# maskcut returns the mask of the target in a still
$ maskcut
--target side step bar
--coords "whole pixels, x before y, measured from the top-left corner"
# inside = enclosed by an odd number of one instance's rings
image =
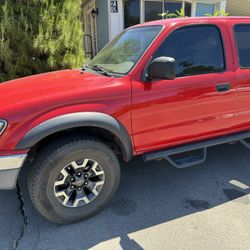
[[[192,166],[203,163],[206,158],[206,148],[214,146],[239,141],[250,150],[250,140],[244,140],[250,138],[250,131],[245,132],[229,135],[207,140],[194,143],[191,143],[180,146],[175,147],[164,150],[154,152],[144,155],[144,160],[147,162],[152,160],[161,159],[163,158],[167,160],[176,167],[181,168]],[[173,156],[177,156],[183,153],[191,152],[197,150],[203,150],[199,155],[184,157],[180,156],[178,160],[173,160]]]

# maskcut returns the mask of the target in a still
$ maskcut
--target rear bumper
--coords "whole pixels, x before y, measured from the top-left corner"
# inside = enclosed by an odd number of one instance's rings
[[[17,155],[1,156],[0,157],[0,190],[7,190],[14,189],[16,186],[17,179],[19,174],[19,172],[25,161],[27,156],[27,154],[21,154]]]

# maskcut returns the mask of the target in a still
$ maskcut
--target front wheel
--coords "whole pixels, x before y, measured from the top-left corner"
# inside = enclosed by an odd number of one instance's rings
[[[32,202],[36,208],[44,217],[53,222],[62,224],[69,223],[73,223],[90,217],[101,211],[109,202],[114,195],[119,184],[120,176],[120,168],[118,160],[112,150],[101,142],[90,139],[71,139],[53,143],[44,150],[40,152],[34,163],[28,179],[28,187]]]

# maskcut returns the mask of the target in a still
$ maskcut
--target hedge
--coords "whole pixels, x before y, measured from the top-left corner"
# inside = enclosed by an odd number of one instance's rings
[[[25,76],[51,71],[67,68],[71,68],[80,67],[84,62],[83,39],[83,31],[81,19],[81,0],[0,0],[0,82]]]

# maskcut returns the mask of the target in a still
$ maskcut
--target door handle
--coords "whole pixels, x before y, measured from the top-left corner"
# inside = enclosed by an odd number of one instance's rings
[[[226,92],[230,90],[231,88],[231,84],[229,83],[224,83],[222,84],[218,84],[216,87],[217,92]]]

